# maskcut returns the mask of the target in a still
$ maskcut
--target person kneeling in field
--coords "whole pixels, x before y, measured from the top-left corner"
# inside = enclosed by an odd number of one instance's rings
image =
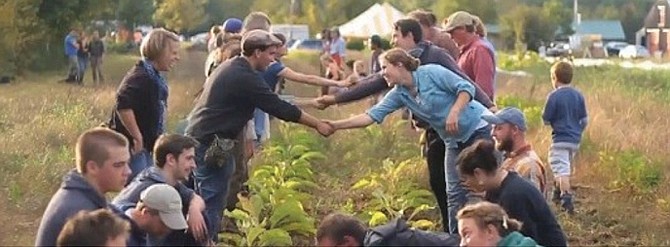
[[[121,191],[131,173],[128,163],[130,157],[128,140],[122,135],[107,128],[98,127],[87,131],[80,135],[77,141],[75,150],[76,168],[64,175],[61,186],[51,199],[42,217],[36,236],[35,246],[52,246],[56,245],[57,238],[68,218],[83,210],[93,210],[104,208],[116,209],[108,204],[104,194],[111,192]]]
[[[100,209],[93,211],[81,211],[67,221],[64,226],[58,237],[56,246],[60,247],[71,246],[126,246],[126,242],[129,236],[130,228],[130,224],[118,216],[113,212],[107,209]]]
[[[404,219],[396,219],[384,225],[376,227],[370,229],[365,226],[357,219],[351,216],[336,213],[326,216],[318,227],[316,236],[317,246],[458,246],[459,240],[458,235],[452,235],[442,232],[434,232],[410,229]]]
[[[520,233],[522,223],[509,217],[503,208],[496,204],[488,202],[480,202],[475,204],[469,205],[460,210],[458,214],[459,229],[461,237],[461,241],[460,246],[476,246],[474,247],[505,246],[509,247],[516,246],[526,246],[528,247],[539,246],[533,239],[525,236]]]
[[[140,200],[135,207],[126,211],[124,217],[131,222],[131,233],[127,242],[128,246],[163,246],[161,245],[154,245],[149,243],[148,239],[161,239],[165,237],[173,231],[184,230],[188,228],[187,222],[182,213],[182,202],[178,193],[172,186],[165,184],[155,184],[142,191],[140,196]]]
[[[173,231],[164,239],[151,239],[153,245],[176,245],[183,246],[208,245],[206,221],[204,215],[205,205],[204,200],[184,184],[195,167],[195,147],[197,143],[193,138],[176,134],[168,134],[159,137],[153,150],[155,165],[148,168],[143,171],[125,188],[116,197],[112,203],[124,212],[135,207],[140,201],[140,194],[149,187],[156,184],[166,184],[176,189],[183,204],[184,214],[188,219],[188,233],[181,231]]]

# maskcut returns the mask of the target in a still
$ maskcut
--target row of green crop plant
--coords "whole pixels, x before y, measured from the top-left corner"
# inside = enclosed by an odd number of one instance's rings
[[[251,196],[245,197],[238,195],[240,202],[237,209],[225,214],[234,219],[239,229],[239,233],[225,233],[221,236],[227,244],[237,246],[293,246],[295,237],[311,238],[316,232],[314,217],[309,214],[310,203],[313,199],[312,193],[317,187],[311,163],[326,157],[321,153],[315,150],[319,147],[315,143],[316,138],[302,129],[291,127],[286,124],[280,124],[278,137],[262,152],[261,163],[252,169],[250,178],[247,183]],[[292,144],[284,143],[291,138]]]

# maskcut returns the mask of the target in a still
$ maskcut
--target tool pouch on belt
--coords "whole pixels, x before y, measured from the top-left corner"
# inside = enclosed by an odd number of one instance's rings
[[[214,138],[205,153],[204,160],[206,164],[221,167],[230,159],[234,156],[235,149],[237,145],[237,140],[220,138],[215,134]]]

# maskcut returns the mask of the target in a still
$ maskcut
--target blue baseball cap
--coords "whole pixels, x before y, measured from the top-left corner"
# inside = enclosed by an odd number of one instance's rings
[[[523,112],[519,109],[514,107],[506,107],[497,112],[495,115],[482,115],[482,119],[483,119],[489,123],[494,124],[501,124],[508,123],[517,126],[520,130],[525,131],[527,130],[526,125],[525,117]]]
[[[228,19],[224,21],[223,26],[224,32],[231,33],[238,33],[242,30],[242,26],[243,24],[241,20],[236,18],[228,18]]]

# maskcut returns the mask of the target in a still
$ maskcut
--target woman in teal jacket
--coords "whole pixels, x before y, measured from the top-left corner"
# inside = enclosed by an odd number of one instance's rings
[[[376,122],[381,123],[387,115],[403,107],[407,107],[415,116],[424,121],[434,128],[446,145],[445,159],[449,222],[450,228],[456,234],[456,213],[465,204],[467,192],[461,184],[456,168],[456,158],[463,149],[480,139],[491,139],[491,126],[481,118],[482,114],[492,114],[482,105],[473,99],[475,88],[472,84],[445,67],[435,64],[428,64],[419,66],[420,61],[401,49],[395,48],[380,55],[380,61],[383,76],[387,82],[393,89],[387,93],[383,100],[364,113],[344,120],[330,122],[335,129],[343,129],[364,127]]]
[[[510,219],[505,211],[499,205],[488,202],[480,202],[478,203],[469,205],[463,208],[458,214],[459,233],[461,237],[461,242],[460,246],[501,246],[516,247],[523,246],[532,247],[539,246],[532,238],[526,237],[518,232],[521,228],[521,222],[514,219]]]

